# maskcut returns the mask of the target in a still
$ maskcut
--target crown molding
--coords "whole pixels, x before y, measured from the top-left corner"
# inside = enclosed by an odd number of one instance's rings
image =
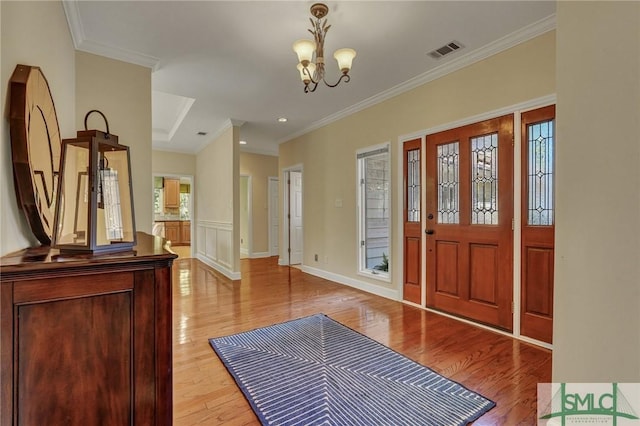
[[[66,0],[62,2],[74,46],[78,50],[142,66],[156,70],[160,60],[152,56],[129,50],[103,44],[86,38],[80,17],[79,2],[76,0]]]
[[[277,143],[280,144],[325,126],[331,123],[389,99],[427,83],[480,61],[553,30],[556,28],[556,15],[552,14],[542,19],[505,36],[469,53],[455,58],[422,74],[364,100],[313,123],[309,126],[282,139]]]
[[[78,2],[74,0],[67,0],[62,2],[63,8],[65,13],[68,25],[70,31],[74,46],[77,49],[84,39],[85,39],[84,30],[81,22]]]
[[[78,50],[102,56],[145,67],[150,68],[154,71],[156,70],[160,60],[152,56],[143,54],[125,49],[107,45],[90,40],[85,39],[75,48]]]

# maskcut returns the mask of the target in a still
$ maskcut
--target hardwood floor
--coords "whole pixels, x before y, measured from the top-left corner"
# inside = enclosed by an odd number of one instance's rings
[[[536,387],[538,382],[551,382],[551,351],[430,312],[370,294],[306,274],[292,267],[290,285],[288,268],[277,266],[276,258],[241,260],[243,280],[234,283],[195,259],[177,259],[173,266],[174,376],[174,425],[259,425],[258,420],[239,389],[208,343],[208,338],[227,335],[321,312],[451,379],[495,401],[498,405],[477,421],[473,425],[534,425],[536,413]]]

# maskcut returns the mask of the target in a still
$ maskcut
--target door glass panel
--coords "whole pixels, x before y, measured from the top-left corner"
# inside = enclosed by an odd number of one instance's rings
[[[471,224],[481,224],[498,225],[498,133],[493,134],[471,138],[471,192],[472,196],[471,215]]]
[[[415,149],[407,151],[407,193],[407,222],[420,222],[420,206],[421,202],[420,183],[420,149]]]
[[[551,226],[554,222],[554,196],[553,192],[554,184],[554,119],[527,126],[528,153],[528,225]]]
[[[449,224],[459,224],[459,144],[457,141],[451,143],[438,145],[437,150],[438,190],[438,223]]]

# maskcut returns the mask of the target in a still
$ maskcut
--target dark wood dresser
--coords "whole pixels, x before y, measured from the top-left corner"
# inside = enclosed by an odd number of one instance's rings
[[[138,232],[137,245],[132,251],[105,255],[60,255],[58,250],[45,247],[24,250],[3,257],[0,261],[0,425],[170,425],[172,421],[172,323],[171,268],[175,255],[165,246],[163,239]]]

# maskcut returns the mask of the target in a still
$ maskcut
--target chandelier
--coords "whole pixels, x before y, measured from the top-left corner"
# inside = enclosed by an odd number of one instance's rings
[[[300,77],[304,84],[304,93],[315,92],[320,80],[330,87],[335,87],[344,80],[345,83],[350,81],[349,72],[351,68],[353,59],[356,55],[355,50],[348,48],[337,49],[334,53],[334,57],[337,61],[342,74],[335,84],[329,84],[325,79],[324,46],[325,36],[331,25],[327,25],[327,19],[322,20],[328,13],[329,9],[324,3],[316,3],[311,6],[310,10],[311,14],[316,19],[309,18],[312,26],[308,31],[314,36],[314,40],[303,39],[296,41],[293,45],[293,50],[298,56],[299,61],[297,68],[300,73]],[[315,52],[315,61],[313,60]]]

